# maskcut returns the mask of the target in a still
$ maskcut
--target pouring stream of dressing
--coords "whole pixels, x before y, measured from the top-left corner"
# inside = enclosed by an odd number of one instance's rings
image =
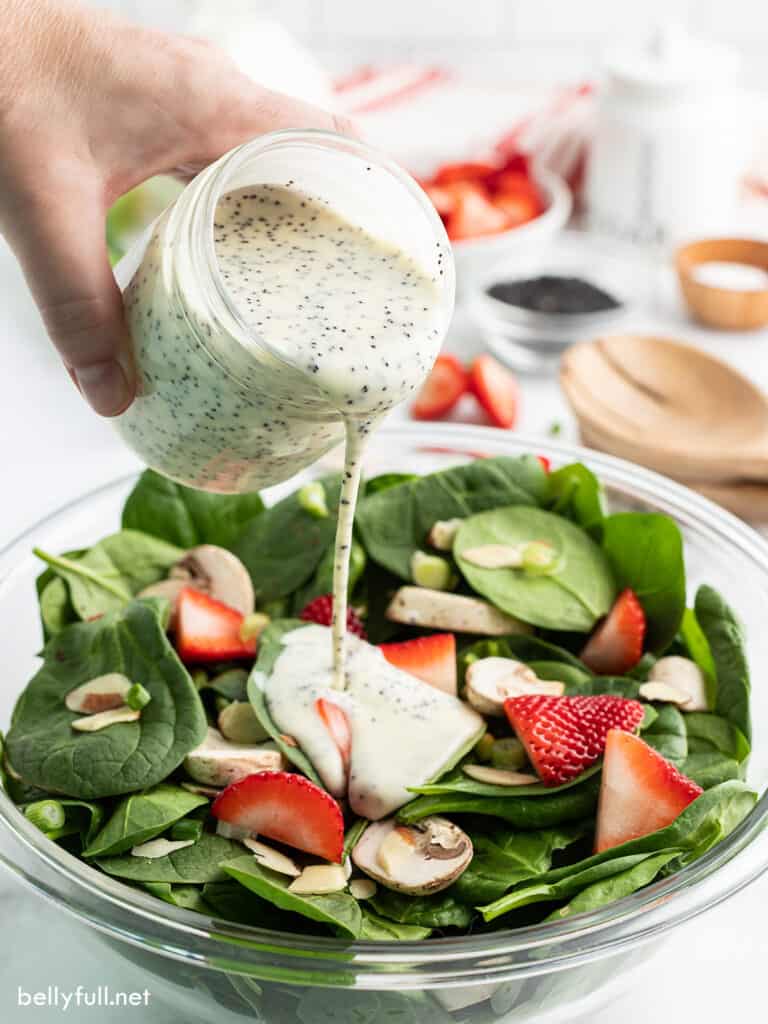
[[[344,690],[349,564],[354,518],[366,440],[383,416],[419,388],[436,357],[442,338],[438,282],[408,255],[342,219],[326,202],[287,187],[261,185],[226,194],[219,203],[214,226],[214,244],[222,279],[247,323],[273,350],[305,375],[313,408],[301,413],[317,417],[318,424],[341,420],[345,426],[346,448],[335,547],[333,587],[333,688]],[[287,401],[275,383],[275,400],[259,400],[259,432],[288,430]],[[439,276],[443,274],[441,253],[437,260]],[[263,375],[266,370],[257,364],[254,371]]]

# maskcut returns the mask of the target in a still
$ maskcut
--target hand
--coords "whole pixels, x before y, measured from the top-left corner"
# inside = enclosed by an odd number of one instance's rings
[[[6,0],[0,25],[0,228],[16,253],[51,338],[72,378],[95,411],[109,417],[127,409],[135,394],[135,380],[120,295],[109,266],[105,238],[105,215],[116,198],[147,178],[160,172],[194,173],[236,145],[262,133],[281,128],[323,128],[351,134],[350,124],[320,110],[260,87],[239,72],[224,54],[203,41],[161,34],[61,0]]]

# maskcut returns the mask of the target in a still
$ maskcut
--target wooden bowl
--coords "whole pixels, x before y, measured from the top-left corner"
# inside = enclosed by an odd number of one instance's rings
[[[693,269],[699,264],[716,261],[733,262],[752,265],[768,272],[768,242],[735,238],[704,239],[679,248],[675,257],[677,273],[684,299],[693,317],[706,325],[725,330],[751,330],[768,325],[768,289],[744,291],[712,286],[696,279]]]

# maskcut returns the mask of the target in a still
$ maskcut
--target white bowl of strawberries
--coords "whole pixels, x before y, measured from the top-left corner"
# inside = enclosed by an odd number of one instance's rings
[[[461,285],[485,273],[492,263],[513,252],[545,244],[565,226],[572,211],[572,197],[567,184],[554,173],[530,163],[523,155],[516,154],[499,163],[467,162],[446,164],[440,167],[431,178],[421,183],[442,219],[453,248],[458,280]]]

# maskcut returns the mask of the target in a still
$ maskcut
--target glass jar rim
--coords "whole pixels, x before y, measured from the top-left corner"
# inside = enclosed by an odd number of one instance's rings
[[[462,937],[396,943],[358,942],[301,936],[215,921],[165,903],[159,912],[157,900],[98,872],[46,839],[0,791],[0,819],[14,846],[12,857],[0,848],[0,860],[23,880],[80,919],[114,937],[179,960],[191,960],[214,969],[316,985],[354,985],[361,988],[436,988],[506,981],[573,966],[637,946],[712,907],[744,887],[768,869],[768,792],[762,795],[752,812],[732,833],[688,867],[616,903],[561,921]],[[468,456],[479,451],[492,454],[537,452],[557,460],[587,459],[609,485],[629,487],[635,495],[664,501],[691,515],[723,543],[737,546],[768,576],[768,543],[742,522],[704,498],[659,475],[615,458],[568,444],[521,435],[500,438],[493,428],[448,425],[433,430],[417,425],[384,427],[387,443]],[[118,480],[76,500],[47,518],[53,519],[83,501],[124,485]],[[0,553],[0,560],[45,523],[43,519]]]

